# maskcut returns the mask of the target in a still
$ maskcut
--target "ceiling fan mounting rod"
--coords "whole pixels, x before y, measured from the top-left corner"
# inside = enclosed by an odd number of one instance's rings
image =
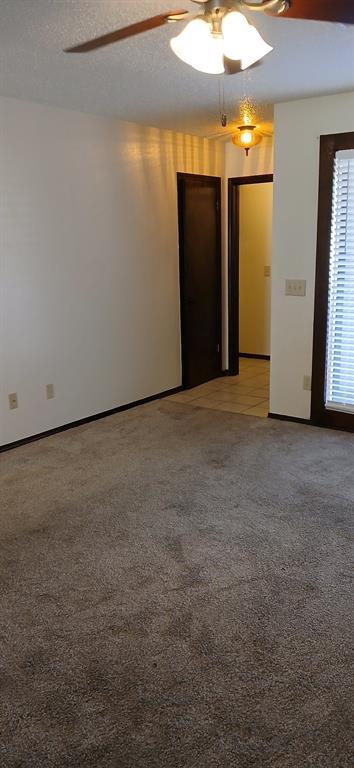
[[[203,7],[203,13],[206,15],[210,15],[218,13],[218,14],[223,15],[229,10],[235,7],[235,0],[206,0],[202,3]],[[196,1],[199,2],[199,0]]]
[[[219,15],[221,17],[230,10],[239,10],[262,11],[260,12],[269,11],[279,15],[289,9],[291,5],[291,0],[264,0],[260,3],[249,2],[248,0],[195,0],[193,1],[203,6],[204,15],[212,17]]]
[[[235,8],[235,0],[207,0],[203,5],[203,14],[212,26],[212,35],[215,37],[222,37],[222,19],[228,11]]]

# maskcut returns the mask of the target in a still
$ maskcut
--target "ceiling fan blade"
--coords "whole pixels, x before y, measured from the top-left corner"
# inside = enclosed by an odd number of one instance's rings
[[[224,131],[222,132],[208,135],[205,137],[209,140],[226,139],[230,137],[234,134],[236,129],[232,130]]]
[[[206,137],[210,140],[223,139],[229,138],[237,133],[239,127],[239,123],[236,123],[233,128],[230,124],[229,130],[225,130],[221,132],[209,135]],[[273,138],[274,132],[272,129],[264,128],[260,125],[257,125],[256,128],[257,133],[261,134],[263,138]]]
[[[290,8],[286,11],[278,16],[278,18],[286,18],[304,19],[322,21],[337,22],[347,24],[354,24],[354,4],[353,0],[292,0]]]
[[[138,34],[158,28],[171,21],[183,20],[189,13],[183,10],[173,10],[175,11],[166,12],[135,23],[123,28],[119,29],[75,46],[65,49],[65,53],[85,53],[111,44]]]

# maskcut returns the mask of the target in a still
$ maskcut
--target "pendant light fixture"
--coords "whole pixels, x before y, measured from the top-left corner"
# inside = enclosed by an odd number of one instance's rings
[[[261,142],[264,136],[272,136],[272,129],[265,126],[260,125],[256,116],[259,110],[250,96],[245,95],[241,100],[239,106],[239,124],[235,126],[231,136],[231,140],[234,145],[245,150],[247,157],[250,150]]]
[[[260,143],[263,137],[257,130],[255,125],[248,125],[247,124],[238,126],[238,132],[233,135],[231,141],[232,139],[233,144],[245,150],[247,157],[249,153],[249,150],[254,147]]]

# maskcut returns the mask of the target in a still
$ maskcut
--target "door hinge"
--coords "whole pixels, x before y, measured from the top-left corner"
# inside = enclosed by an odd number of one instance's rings
[[[220,203],[218,199],[216,201],[216,211],[219,212],[220,208]]]
[[[216,347],[217,351],[217,353],[220,353],[220,344],[218,343]]]

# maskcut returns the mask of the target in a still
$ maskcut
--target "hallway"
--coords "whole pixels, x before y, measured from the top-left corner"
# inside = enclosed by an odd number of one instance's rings
[[[175,394],[168,398],[172,401],[210,409],[256,416],[266,419],[269,411],[269,384],[270,364],[269,360],[250,358],[240,358],[240,374],[236,376],[226,376],[218,378],[194,388]]]

